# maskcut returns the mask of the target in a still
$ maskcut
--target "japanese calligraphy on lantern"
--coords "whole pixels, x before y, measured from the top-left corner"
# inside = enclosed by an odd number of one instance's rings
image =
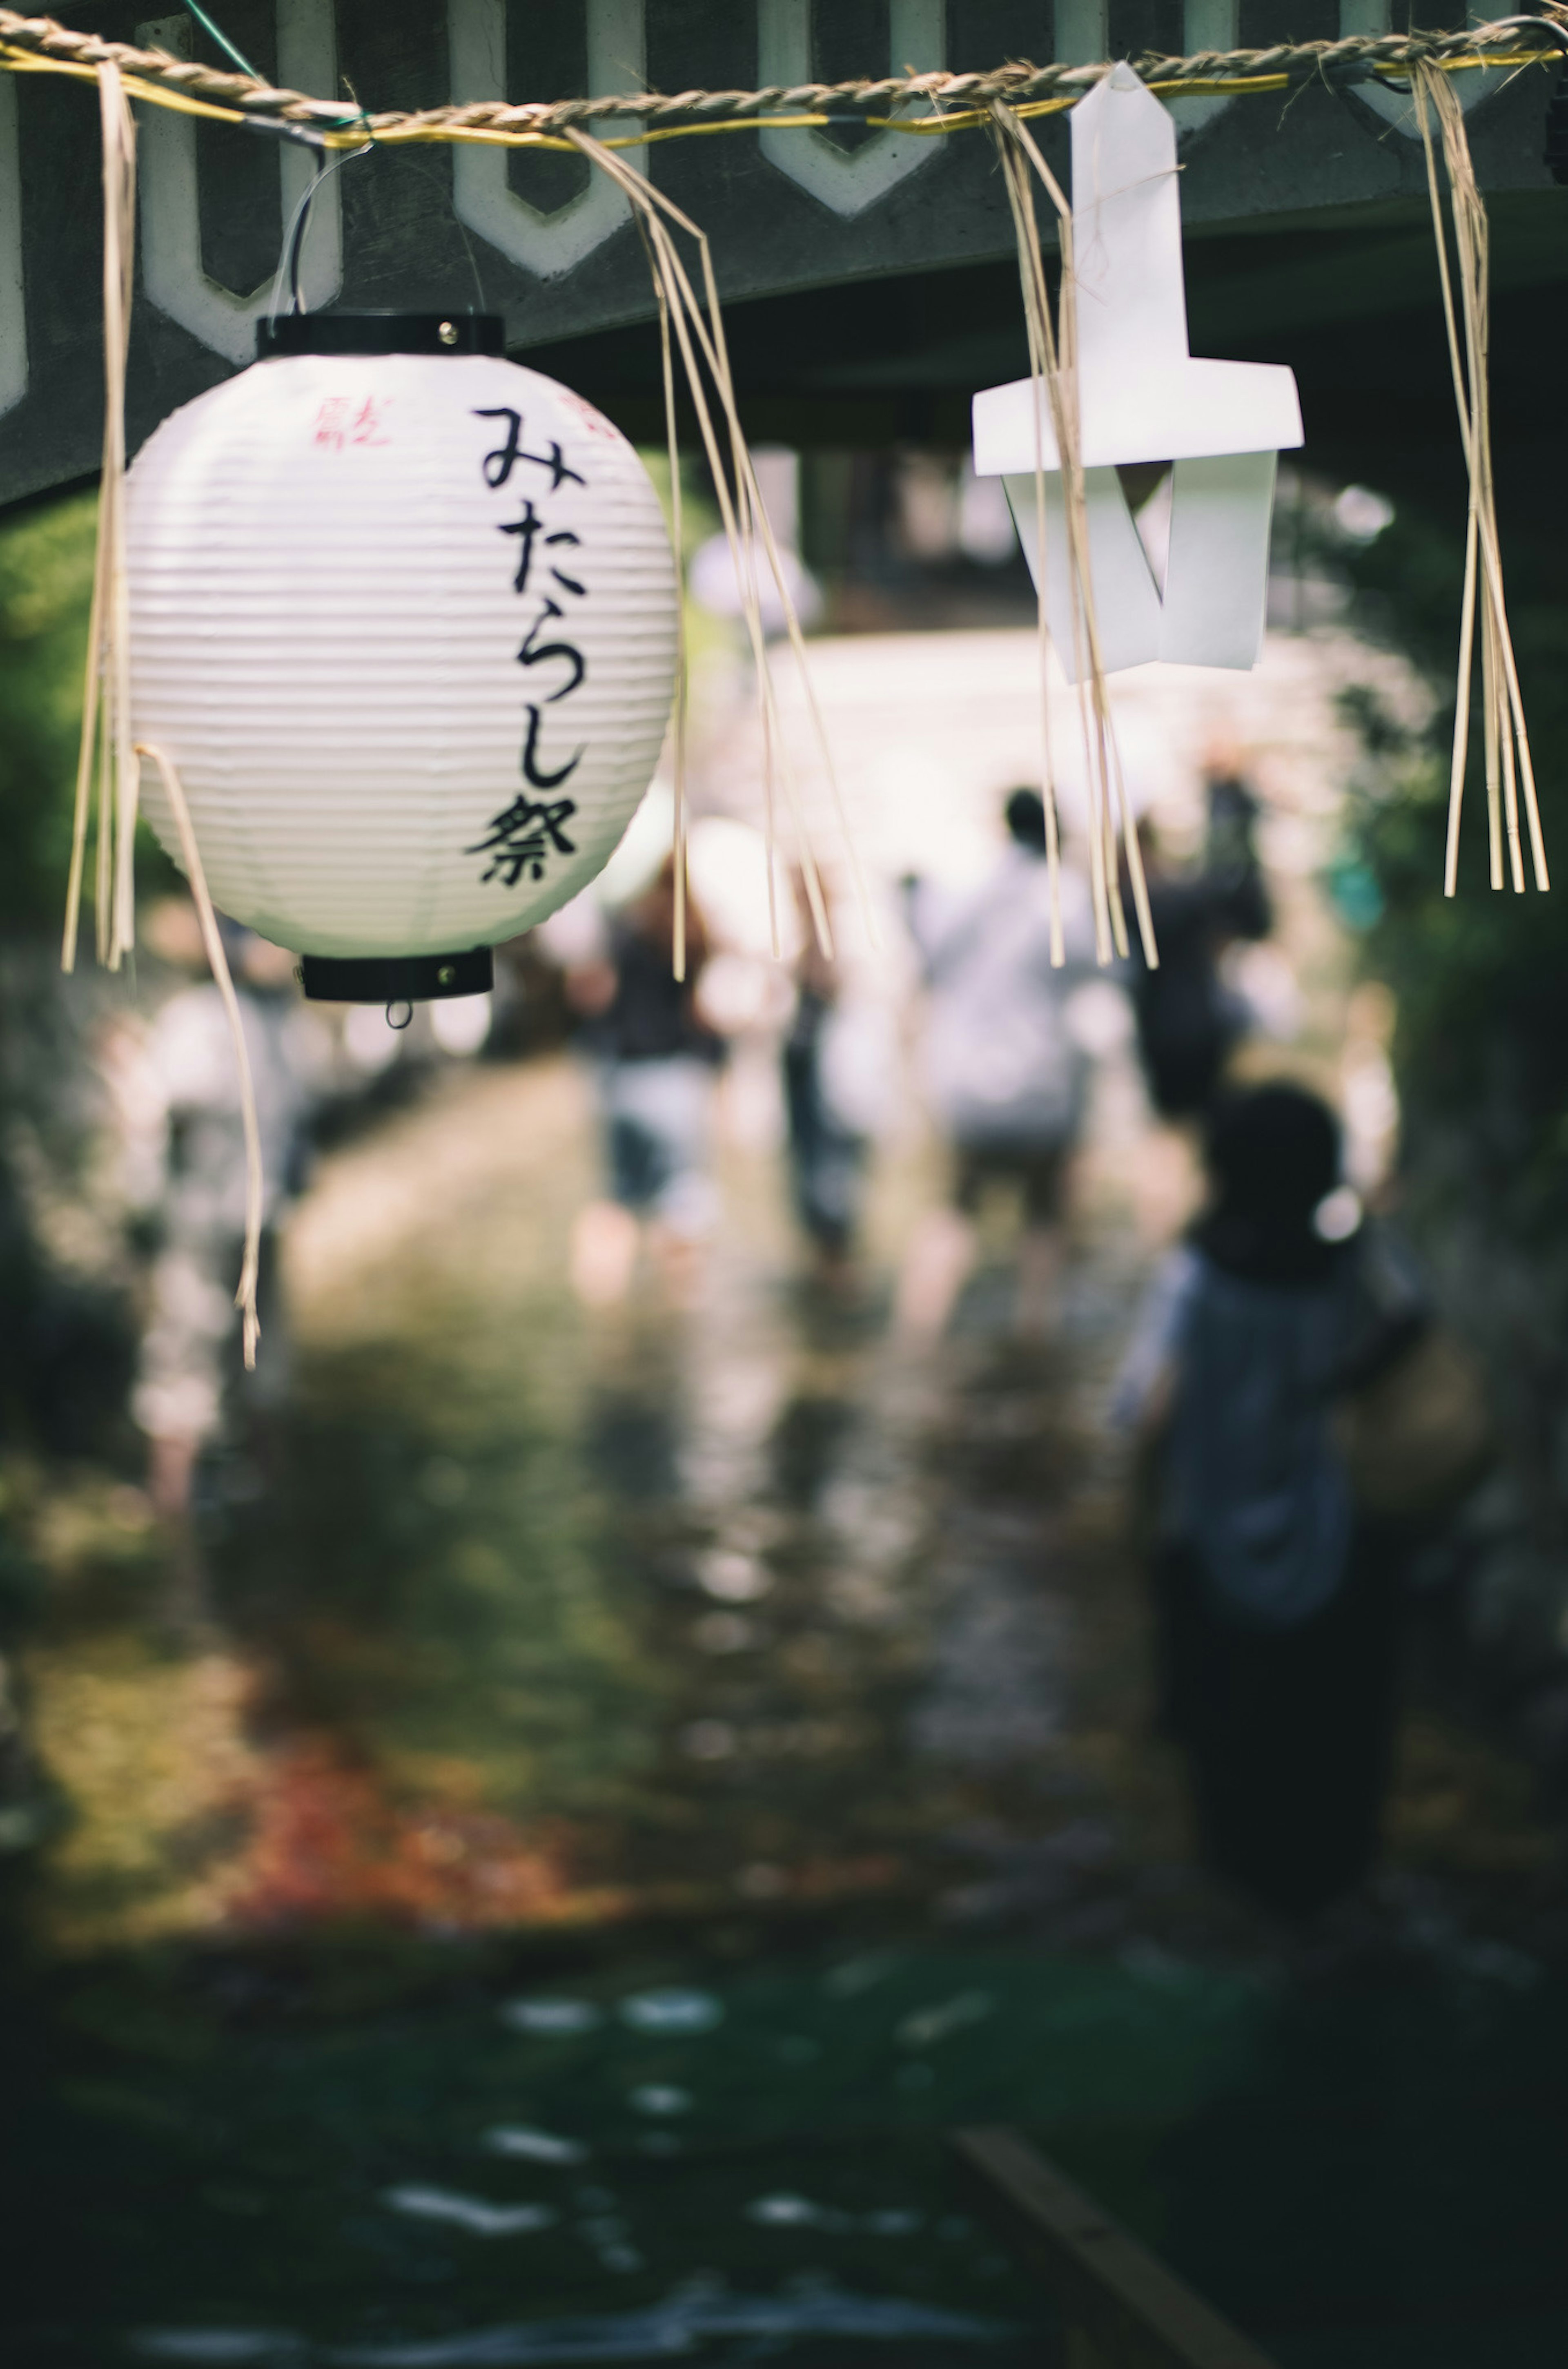
[[[508,888],[515,888],[525,873],[534,883],[544,879],[547,854],[553,850],[567,856],[576,853],[575,843],[566,836],[563,825],[576,812],[575,802],[568,798],[543,802],[520,795],[503,813],[494,818],[486,836],[465,853],[489,853],[492,859],[481,877],[485,883],[499,877]]]
[[[529,450],[524,416],[514,407],[494,406],[475,410],[475,417],[501,423],[501,441],[483,455],[481,469],[486,486],[509,497],[508,513],[496,519],[497,532],[508,541],[512,591],[525,605],[519,614],[523,631],[515,659],[526,672],[520,770],[531,790],[555,794],[570,779],[587,750],[545,713],[570,700],[587,680],[588,661],[572,635],[572,612],[589,589],[579,571],[580,534],[551,516],[550,502],[568,484],[587,491],[587,479],[567,463],[558,440],[540,439],[541,450]],[[464,853],[490,857],[480,879],[515,888],[522,877],[542,882],[551,854],[573,855],[577,848],[564,828],[578,810],[572,796],[532,797],[524,793],[490,819],[486,834]]]

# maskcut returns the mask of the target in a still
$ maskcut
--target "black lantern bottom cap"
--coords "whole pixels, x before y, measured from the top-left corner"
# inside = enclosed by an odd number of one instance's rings
[[[304,996],[312,1000],[386,1005],[463,997],[488,991],[494,984],[493,951],[488,945],[455,953],[401,957],[336,958],[303,955],[297,972]]]

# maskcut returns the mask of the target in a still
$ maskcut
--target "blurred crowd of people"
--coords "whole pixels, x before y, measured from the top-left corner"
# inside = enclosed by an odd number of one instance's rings
[[[1269,927],[1245,787],[1225,770],[1211,783],[1210,856],[1195,868],[1168,865],[1145,834],[1162,967],[1095,968],[1086,885],[1070,860],[1059,874],[1064,961],[1053,964],[1043,800],[1025,786],[1005,797],[1001,853],[978,883],[904,880],[875,956],[849,898],[779,865],[771,883],[760,837],[721,818],[697,826],[683,910],[684,978],[675,978],[677,878],[652,823],[602,882],[539,930],[501,972],[498,996],[429,1005],[406,1037],[374,1007],[327,1012],[300,1001],[290,955],[224,924],[257,1095],[266,1183],[261,1291],[268,1351],[252,1376],[241,1369],[233,1299],[244,1242],[245,1162],[238,1086],[225,1014],[189,906],[167,899],[149,915],[143,937],[168,990],[145,1025],[122,1016],[101,1048],[124,1150],[125,1193],[145,1255],[144,1328],[132,1410],[149,1442],[151,1490],[160,1513],[182,1518],[203,1448],[233,1433],[264,1460],[269,1410],[287,1396],[289,1360],[275,1238],[279,1219],[304,1184],[323,1110],[378,1091],[421,1055],[461,1057],[508,1040],[506,988],[551,1011],[543,1041],[567,1035],[590,1079],[602,1150],[602,1191],[578,1214],[568,1263],[573,1289],[590,1309],[625,1298],[644,1249],[676,1298],[692,1289],[718,1214],[714,1100],[734,1048],[769,1048],[790,1201],[815,1281],[834,1292],[864,1288],[864,1207],[876,1146],[908,1112],[907,1077],[950,1154],[951,1190],[917,1229],[895,1291],[893,1322],[913,1339],[941,1335],[975,1261],[981,1207],[1000,1194],[1018,1205],[1017,1326],[1031,1334],[1046,1329],[1064,1252],[1064,1219],[1095,1054],[1124,1040],[1129,1000],[1155,1107],[1176,1117],[1202,1110],[1243,1020],[1217,967],[1226,942]]]
[[[719,1213],[715,1106],[727,1064],[770,1065],[788,1195],[813,1288],[867,1306],[866,1199],[879,1143],[917,1100],[942,1147],[946,1184],[913,1228],[890,1297],[888,1322],[917,1351],[950,1327],[997,1200],[1013,1209],[1013,1333],[1024,1344],[1049,1337],[1070,1249],[1073,1181],[1097,1060],[1136,1043],[1153,1124],[1184,1130],[1207,1162],[1203,1211],[1151,1278],[1112,1413],[1135,1452],[1164,1730],[1189,1757],[1196,1829],[1214,1866],[1276,1908],[1312,1910],[1352,1885],[1372,1860],[1391,1745],[1398,1585],[1411,1519],[1358,1495],[1345,1410],[1402,1367],[1434,1326],[1419,1280],[1346,1189],[1334,1116],[1300,1084],[1230,1082],[1250,1014],[1227,978],[1226,951],[1267,938],[1273,913],[1256,844],[1257,803],[1234,751],[1215,750],[1207,768],[1207,839],[1180,863],[1147,822],[1140,833],[1159,964],[1135,951],[1107,969],[1096,963],[1089,890],[1068,846],[1053,893],[1041,795],[1022,785],[1002,801],[999,854],[985,876],[962,885],[910,877],[889,901],[877,956],[835,883],[773,870],[756,835],[720,817],[697,826],[681,918],[675,863],[639,825],[601,884],[534,933],[524,955],[532,1001],[552,1009],[590,1082],[602,1183],[574,1224],[568,1278],[585,1310],[612,1308],[635,1289],[641,1259],[676,1306],[694,1290]],[[245,1158],[238,1088],[225,1014],[189,909],[176,902],[153,914],[150,944],[174,986],[145,1027],[121,1023],[105,1047],[144,1262],[144,1327],[132,1409],[148,1441],[151,1494],[189,1549],[193,1485],[206,1452],[225,1446],[245,1486],[264,1487],[290,1366],[275,1235],[303,1184],[324,1111],[408,1054],[380,1012],[322,1012],[299,1001],[290,956],[237,929],[228,934],[260,1122],[267,1187],[260,1279],[265,1356],[244,1372],[234,1301],[243,1247]],[[426,1014],[427,1051],[459,1056],[506,1039],[488,999]],[[1448,1464],[1472,1467],[1484,1444],[1471,1408],[1468,1445],[1448,1437]]]

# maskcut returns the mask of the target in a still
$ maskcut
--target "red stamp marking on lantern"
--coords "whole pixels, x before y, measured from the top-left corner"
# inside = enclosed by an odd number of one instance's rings
[[[392,439],[382,431],[387,424],[384,415],[391,399],[370,396],[361,399],[350,396],[331,396],[323,400],[316,416],[314,438],[315,444],[340,451],[350,445],[377,447],[388,445]]]
[[[620,430],[599,411],[572,390],[562,388],[556,390],[558,401],[577,414],[588,432],[605,441],[624,441]]]

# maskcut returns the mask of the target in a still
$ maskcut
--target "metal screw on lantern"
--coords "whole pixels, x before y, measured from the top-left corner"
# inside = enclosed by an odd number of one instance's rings
[[[452,986],[456,976],[455,968],[451,965],[443,965],[438,969],[437,976],[438,983],[443,987]]]
[[[460,333],[455,324],[450,321],[443,320],[438,326],[438,337],[442,345],[450,348],[457,343]]]

